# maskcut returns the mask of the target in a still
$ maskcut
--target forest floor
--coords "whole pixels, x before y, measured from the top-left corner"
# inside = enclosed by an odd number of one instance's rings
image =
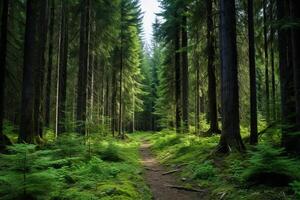
[[[174,131],[165,130],[151,133],[137,132],[129,136],[130,140],[140,143],[140,161],[144,168],[142,175],[151,192],[154,199],[159,200],[178,199],[183,200],[187,199],[191,200],[195,199],[202,200],[234,200],[238,199],[249,200],[291,200],[300,199],[299,186],[299,167],[300,159],[292,159],[284,155],[281,149],[275,146],[270,146],[267,141],[272,140],[278,141],[276,134],[268,134],[261,138],[260,145],[254,148],[247,144],[248,151],[244,154],[233,152],[229,155],[218,155],[213,153],[219,141],[219,136],[215,135],[211,137],[201,137],[191,134],[176,134]],[[290,182],[284,183],[279,177],[278,181],[273,175],[269,178],[263,178],[265,173],[278,174],[292,178]]]
[[[108,133],[94,132],[85,139],[75,133],[66,133],[55,139],[52,130],[47,130],[44,139],[44,145],[17,144],[17,129],[12,126],[5,124],[5,132],[15,144],[7,148],[8,152],[0,155],[0,199],[6,200],[15,199],[39,199],[56,199],[75,200],[90,199],[113,200],[167,200],[171,199],[190,200],[291,200],[300,199],[300,157],[288,157],[280,147],[269,144],[279,144],[279,138],[276,129],[264,134],[260,139],[260,144],[255,147],[247,146],[247,151],[243,154],[233,152],[229,155],[218,155],[214,153],[219,140],[219,136],[205,137],[193,134],[177,134],[169,129],[158,132],[136,132],[131,134],[124,140],[113,138]],[[241,129],[244,137],[248,135],[247,129]],[[27,177],[25,181],[19,177]],[[26,188],[26,196],[24,196],[24,188]]]
[[[166,200],[170,199],[177,200],[197,200],[202,199],[203,193],[204,191],[198,190],[200,191],[189,191],[190,189],[183,187],[173,174],[176,170],[171,171],[167,171],[166,168],[159,163],[152,153],[150,149],[150,145],[147,141],[143,141],[140,150],[142,159],[142,163],[145,169],[145,178],[146,182],[149,186],[153,196],[154,200]]]

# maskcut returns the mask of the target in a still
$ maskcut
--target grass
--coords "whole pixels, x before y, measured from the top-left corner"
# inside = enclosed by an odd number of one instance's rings
[[[261,144],[256,148],[248,146],[249,151],[244,154],[233,153],[228,156],[223,156],[214,154],[215,147],[217,146],[219,140],[219,136],[205,137],[201,137],[194,135],[177,135],[174,131],[164,130],[158,133],[138,133],[132,137],[137,140],[148,140],[152,145],[152,150],[157,156],[161,163],[174,169],[178,166],[182,166],[180,176],[182,180],[187,180],[182,184],[191,185],[196,185],[209,191],[207,198],[211,200],[223,199],[234,200],[238,199],[251,200],[272,200],[299,199],[299,176],[300,172],[299,168],[300,164],[299,160],[292,159],[285,155],[282,149],[269,145],[271,139],[272,143],[279,142],[277,131],[270,137],[270,132],[261,137]],[[273,185],[263,181],[252,182],[250,177],[258,179],[268,173],[272,174],[270,182],[283,181],[282,175],[289,177],[288,182],[284,184]],[[243,135],[246,136],[246,130],[242,129]],[[278,179],[273,175],[280,175]]]

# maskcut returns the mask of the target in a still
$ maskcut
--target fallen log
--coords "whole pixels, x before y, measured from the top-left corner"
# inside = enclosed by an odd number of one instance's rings
[[[157,172],[161,170],[159,170],[149,168],[144,168],[147,170]]]
[[[164,173],[161,175],[166,175],[175,173],[179,171],[181,171],[181,169],[174,169],[176,170],[172,170]]]
[[[167,187],[174,188],[180,190],[188,191],[195,192],[201,192],[199,193],[205,192],[205,190],[201,190],[193,188],[188,188],[183,186],[171,185],[164,185]]]

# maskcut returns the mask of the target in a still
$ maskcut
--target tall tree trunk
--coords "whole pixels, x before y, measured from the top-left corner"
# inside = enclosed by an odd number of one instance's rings
[[[292,28],[292,52],[293,52],[292,56],[294,73],[295,96],[296,106],[296,125],[298,132],[300,129],[300,55],[300,37],[299,39],[300,31],[299,24],[296,26],[295,24]],[[293,21],[298,22],[299,22],[300,18],[300,2],[296,0],[290,0],[291,16]]]
[[[37,34],[38,12],[39,4],[39,0],[27,0],[26,17],[25,36],[24,53],[23,77],[22,88],[21,113],[19,136],[19,142],[34,143],[36,135],[37,135],[34,120],[35,95],[35,87],[34,83],[36,71],[35,69],[38,64],[38,60],[36,59],[36,55],[38,55]]]
[[[207,12],[207,51],[208,63],[207,67],[208,75],[208,98],[209,110],[210,128],[208,132],[209,134],[216,133],[221,133],[221,132],[218,127],[217,110],[217,105],[216,86],[215,65],[215,58],[214,37],[214,27],[212,9],[213,9],[212,4],[214,3],[210,0],[206,0]]]
[[[2,3],[2,7],[1,28],[0,49],[0,73],[1,71],[0,80],[0,150],[6,146],[4,145],[10,144],[8,138],[4,135],[3,130],[4,110],[4,99],[5,81],[6,65],[7,45],[7,32],[8,24],[9,4],[9,0],[3,0]]]
[[[222,93],[221,91],[222,99],[222,132],[219,144],[218,152],[223,152],[225,153],[234,150],[243,151],[245,148],[241,138],[240,132],[239,113],[239,99],[238,76],[237,54],[236,33],[236,19],[235,0],[220,0],[220,29],[221,53],[220,51],[221,58],[222,74],[221,72],[222,78],[221,83]]]
[[[94,13],[90,15],[92,19],[90,20],[91,22],[89,28],[90,26],[90,31],[89,35],[90,39],[89,38],[90,43],[89,46],[89,50],[88,74],[88,84],[87,88],[88,94],[87,92],[88,108],[88,116],[89,120],[93,121],[93,115],[94,93],[94,72],[95,74],[94,68],[95,64],[94,55],[94,42],[95,32],[94,17]]]
[[[293,26],[291,31],[292,55],[292,59],[294,74],[294,87],[295,95],[296,117],[296,127],[296,131],[300,131],[300,56],[299,58],[300,52],[300,37],[299,39],[300,31],[299,24]],[[290,0],[290,7],[292,20],[296,22],[299,22],[300,18],[300,12],[299,14],[300,6],[300,2],[297,0]],[[290,150],[299,154],[300,152],[300,135],[298,134],[293,136],[292,137],[291,144],[289,144],[289,148]]]
[[[120,59],[120,64],[119,81],[119,109],[118,126],[118,133],[119,137],[123,137],[124,136],[122,130],[122,116],[123,113],[122,108],[123,107],[122,104],[123,98],[122,94],[123,88],[123,44],[122,39],[123,41],[122,33],[121,35],[121,47],[120,54],[121,52]]]
[[[274,36],[275,34],[273,25],[271,25],[270,36],[270,48],[271,66],[271,86],[272,104],[272,120],[275,121],[276,121],[277,117],[276,108],[276,93],[275,76],[275,58],[274,54],[275,54],[274,50],[275,42]],[[270,7],[270,19],[272,23],[274,19],[274,4],[275,4],[274,0],[271,0]]]
[[[248,24],[249,54],[249,66],[250,78],[249,76],[250,82],[250,144],[254,144],[253,145],[257,144],[258,140],[257,127],[257,101],[256,96],[257,98],[256,91],[256,74],[255,53],[255,45],[254,28],[253,7],[253,0],[248,0]]]
[[[48,0],[43,1],[45,2],[40,2],[39,7],[39,24],[38,28],[39,32],[38,39],[38,45],[39,53],[37,57],[38,57],[38,64],[37,73],[35,79],[35,88],[36,92],[35,101],[35,121],[37,130],[36,130],[39,136],[42,137],[44,119],[43,104],[43,92],[44,84],[45,72],[46,60],[45,56],[47,40],[48,28]]]
[[[265,84],[266,104],[266,119],[267,123],[270,123],[270,100],[269,83],[269,68],[268,70],[269,65],[269,61],[268,46],[268,35],[267,16],[267,0],[263,0],[263,14],[264,32],[264,48],[265,62]]]
[[[81,3],[81,13],[80,36],[79,64],[77,92],[77,127],[77,132],[83,135],[85,135],[86,131],[86,127],[85,123],[86,123],[87,90],[87,79],[88,67],[89,35],[89,15],[90,5],[89,7],[90,0],[82,0]]]
[[[290,30],[284,29],[281,26],[278,31],[279,53],[279,65],[281,88],[281,116],[283,125],[282,128],[282,146],[285,147],[288,152],[292,152],[299,148],[299,143],[291,133],[295,131],[295,126],[296,118],[294,114],[296,108],[295,101],[294,81],[293,76],[294,71],[293,70],[293,66],[291,62],[291,55],[290,40],[289,42],[290,36]],[[289,6],[287,1],[277,0],[277,14],[278,20],[282,20],[289,16]]]
[[[48,2],[51,2],[50,18],[49,31],[49,44],[48,57],[47,76],[46,86],[46,90],[45,113],[45,126],[48,127],[50,126],[50,122],[51,104],[51,97],[52,77],[53,59],[53,55],[54,35],[54,31],[55,11],[55,0],[51,0]]]
[[[195,110],[196,108],[195,117],[195,122],[196,134],[199,134],[200,132],[200,66],[197,66],[196,73],[196,91],[195,93],[196,103]],[[198,64],[198,61],[197,62]]]
[[[176,131],[177,133],[181,132],[181,82],[180,57],[180,51],[179,53],[180,47],[180,30],[178,26],[178,24],[176,30],[175,43],[175,113],[175,121]]]
[[[115,136],[116,124],[116,99],[117,91],[116,84],[117,86],[116,74],[117,76],[116,71],[117,70],[113,68],[112,71],[112,95],[111,112],[111,129],[113,137]]]
[[[58,126],[57,133],[60,134],[65,132],[66,130],[66,103],[67,81],[67,74],[68,52],[68,11],[67,4],[65,0],[62,0],[61,3],[62,8],[61,9],[61,30],[60,35],[61,39],[60,52],[60,58],[59,71],[58,82],[59,80],[58,89]]]
[[[181,38],[182,44],[182,48],[181,52],[182,58],[182,64],[181,68],[182,72],[182,82],[181,80],[182,88],[182,111],[183,131],[185,132],[189,132],[189,79],[188,60],[188,42],[187,23],[187,16],[183,13],[182,20],[182,26],[181,30],[182,34],[181,33],[182,39]]]
[[[88,105],[88,116],[89,120],[92,120],[93,118],[93,110],[94,92],[94,57],[92,51],[92,47],[90,50],[89,60],[88,73],[88,91],[87,95]]]
[[[132,113],[132,132],[135,132],[135,97],[133,93],[132,102],[133,100]]]
[[[106,77],[106,88],[105,93],[106,91],[105,96],[105,115],[106,119],[108,122],[108,123],[105,124],[107,125],[108,127],[110,123],[109,122],[109,120],[111,120],[110,117],[111,112],[109,111],[111,111],[110,106],[110,102],[111,102],[109,97],[110,97],[111,80],[110,80],[109,76],[105,75],[107,76],[103,76]],[[104,74],[106,74],[105,71]]]

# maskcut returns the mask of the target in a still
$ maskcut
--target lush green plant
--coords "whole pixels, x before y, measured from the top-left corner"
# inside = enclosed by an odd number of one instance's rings
[[[57,155],[63,158],[69,157],[70,158],[74,158],[82,156],[84,156],[88,153],[87,151],[87,147],[85,144],[85,138],[75,133],[65,133],[61,135],[60,135],[55,142],[53,148],[55,149],[59,149],[59,151]]]
[[[107,161],[118,162],[123,161],[123,160],[120,149],[117,145],[112,142],[109,142],[108,144],[103,147],[103,148],[99,150],[99,152],[101,159]]]
[[[295,193],[295,195],[296,199],[300,199],[300,181],[294,181],[294,182],[290,184],[292,188]]]
[[[168,135],[168,133],[159,138],[156,142],[155,140],[154,148],[157,149],[163,149],[165,147],[169,147],[173,145],[179,144],[181,141],[180,136],[171,132],[170,131]]]
[[[0,195],[4,199],[46,199],[60,187],[60,178],[59,173],[55,169],[51,167],[55,162],[53,155],[57,152],[52,150],[36,150],[36,145],[21,144],[17,144],[9,147],[8,146],[9,154],[0,154]]]
[[[267,143],[264,143],[259,145],[253,150],[249,152],[248,167],[243,172],[242,176],[244,180],[250,182],[263,183],[273,185],[285,185],[294,179],[300,176],[299,167],[296,161],[284,155],[284,149],[280,148],[276,148],[272,146]]]
[[[138,143],[132,141],[120,142],[108,137],[104,137],[98,134],[92,134],[88,137],[84,138],[76,134],[66,133],[58,137],[53,143],[50,139],[44,146],[39,146],[23,144],[19,144],[11,146],[6,154],[0,154],[0,193],[1,199],[42,199],[63,199],[67,200],[98,199],[150,199],[151,195],[141,176],[141,167],[138,161]]]
[[[214,166],[213,165],[212,161],[206,161],[203,163],[196,163],[191,166],[192,170],[191,169],[192,173],[191,178],[194,179],[201,179],[205,180],[210,179],[216,176],[216,170]]]

